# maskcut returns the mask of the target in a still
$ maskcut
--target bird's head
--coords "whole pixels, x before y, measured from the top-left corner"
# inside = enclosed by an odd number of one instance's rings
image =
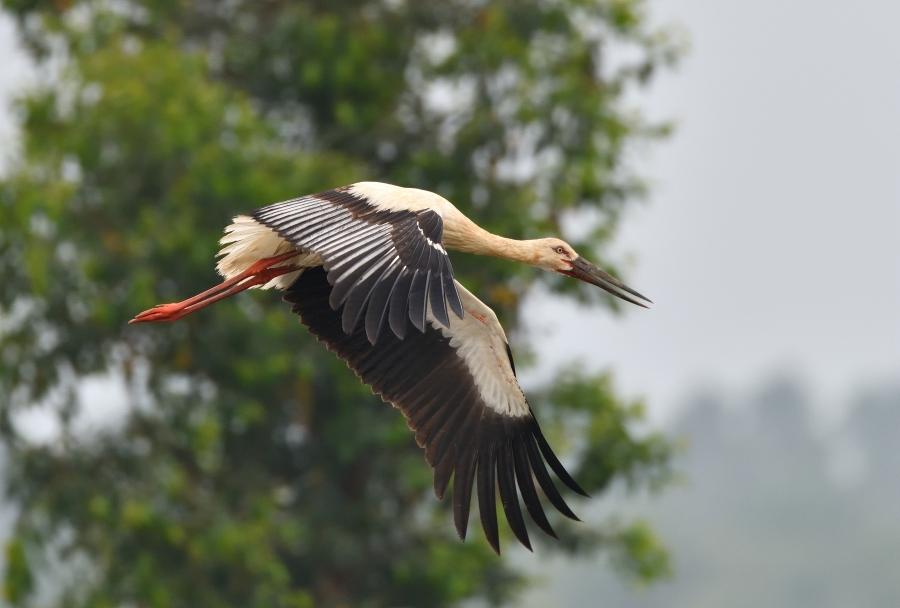
[[[534,254],[532,265],[575,278],[599,287],[616,296],[626,301],[646,308],[651,301],[647,298],[604,271],[578,254],[571,245],[558,238],[550,237],[531,241]]]

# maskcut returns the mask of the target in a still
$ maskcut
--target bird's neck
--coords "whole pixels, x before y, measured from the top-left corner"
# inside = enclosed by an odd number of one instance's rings
[[[487,246],[484,251],[484,254],[529,264],[535,264],[536,261],[534,249],[531,245],[530,241],[513,239],[490,233],[486,233],[491,237],[487,241]]]
[[[445,225],[444,244],[450,248],[469,253],[492,256],[530,264],[535,263],[535,253],[530,241],[513,239],[494,234],[478,226],[469,220],[465,225],[455,226]]]

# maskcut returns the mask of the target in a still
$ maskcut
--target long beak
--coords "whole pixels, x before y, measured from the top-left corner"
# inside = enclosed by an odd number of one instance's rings
[[[563,273],[599,287],[621,299],[645,308],[649,308],[648,304],[653,304],[650,299],[627,286],[616,278],[601,269],[579,255],[572,263],[572,270]]]

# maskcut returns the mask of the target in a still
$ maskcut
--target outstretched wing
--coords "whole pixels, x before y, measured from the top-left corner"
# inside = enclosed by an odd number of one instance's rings
[[[342,307],[341,327],[345,333],[353,332],[365,314],[365,333],[370,343],[375,344],[383,327],[388,324],[397,338],[404,338],[408,326],[407,319],[422,332],[426,329],[426,312],[430,307],[435,318],[444,326],[450,326],[448,307],[460,318],[464,313],[454,282],[451,262],[442,245],[443,223],[440,214],[431,209],[385,209],[349,188],[341,188],[278,203],[259,209],[252,214],[253,219],[273,230],[299,249],[311,251],[321,257],[333,288],[328,299],[333,310]]]
[[[328,305],[332,290],[321,267],[306,270],[286,292],[285,299],[313,334],[347,363],[350,368],[383,399],[401,410],[434,471],[434,490],[441,499],[453,477],[453,516],[459,536],[465,539],[473,485],[476,485],[482,526],[489,544],[500,553],[495,503],[497,487],[510,528],[523,545],[531,547],[519,501],[519,492],[532,519],[547,535],[556,536],[545,515],[534,482],[535,478],[549,501],[567,517],[577,519],[561,497],[544,463],[573,491],[586,495],[557,459],[543,435],[516,380],[504,333],[492,310],[457,283],[466,315],[462,319],[452,318],[448,326],[440,324],[429,309],[424,333],[413,332],[403,340],[389,334],[373,346],[360,327],[349,334],[342,331],[340,315]]]

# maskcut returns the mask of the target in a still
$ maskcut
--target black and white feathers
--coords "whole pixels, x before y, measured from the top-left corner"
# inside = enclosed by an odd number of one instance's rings
[[[473,491],[478,497],[480,518],[487,540],[499,553],[499,533],[496,512],[497,493],[512,531],[522,544],[531,547],[519,497],[533,522],[546,533],[555,537],[537,490],[564,516],[575,518],[553,481],[547,466],[571,490],[584,494],[554,454],[543,435],[517,381],[506,336],[494,312],[455,280],[443,240],[445,222],[474,226],[446,200],[431,193],[376,183],[363,183],[262,207],[248,216],[240,216],[226,230],[218,270],[227,278],[240,272],[255,260],[296,251],[298,256],[285,263],[302,269],[275,279],[269,286],[285,289],[285,297],[310,331],[380,396],[402,412],[434,471],[434,490],[440,499],[452,482],[454,520],[460,537],[465,537]]]
[[[380,209],[365,198],[347,190],[334,190],[279,203],[255,211],[251,216],[299,249],[314,252],[320,257],[333,287],[329,300],[333,309],[342,308],[342,329],[348,333],[359,323],[364,312],[366,336],[374,344],[386,322],[397,337],[402,339],[406,335],[407,319],[420,331],[424,331],[426,311],[430,307],[435,317],[445,326],[449,324],[448,308],[460,318],[464,314],[454,283],[451,262],[442,244],[443,220],[436,211],[429,209],[415,211]]]
[[[322,267],[304,271],[284,295],[306,326],[326,347],[343,359],[362,381],[402,412],[429,464],[434,468],[434,491],[442,499],[453,477],[453,514],[459,536],[465,539],[473,487],[477,492],[481,522],[488,542],[499,553],[499,539],[495,500],[497,490],[511,530],[524,546],[531,547],[519,500],[519,493],[532,520],[547,534],[556,537],[538,497],[535,480],[549,501],[565,516],[577,519],[556,488],[546,465],[573,491],[586,495],[561,464],[544,437],[515,378],[505,339],[491,310],[458,284],[467,314],[463,319],[452,318],[446,327],[429,312],[425,332],[410,331],[403,340],[389,333],[372,345],[361,326],[346,334],[329,302],[332,289]]]

